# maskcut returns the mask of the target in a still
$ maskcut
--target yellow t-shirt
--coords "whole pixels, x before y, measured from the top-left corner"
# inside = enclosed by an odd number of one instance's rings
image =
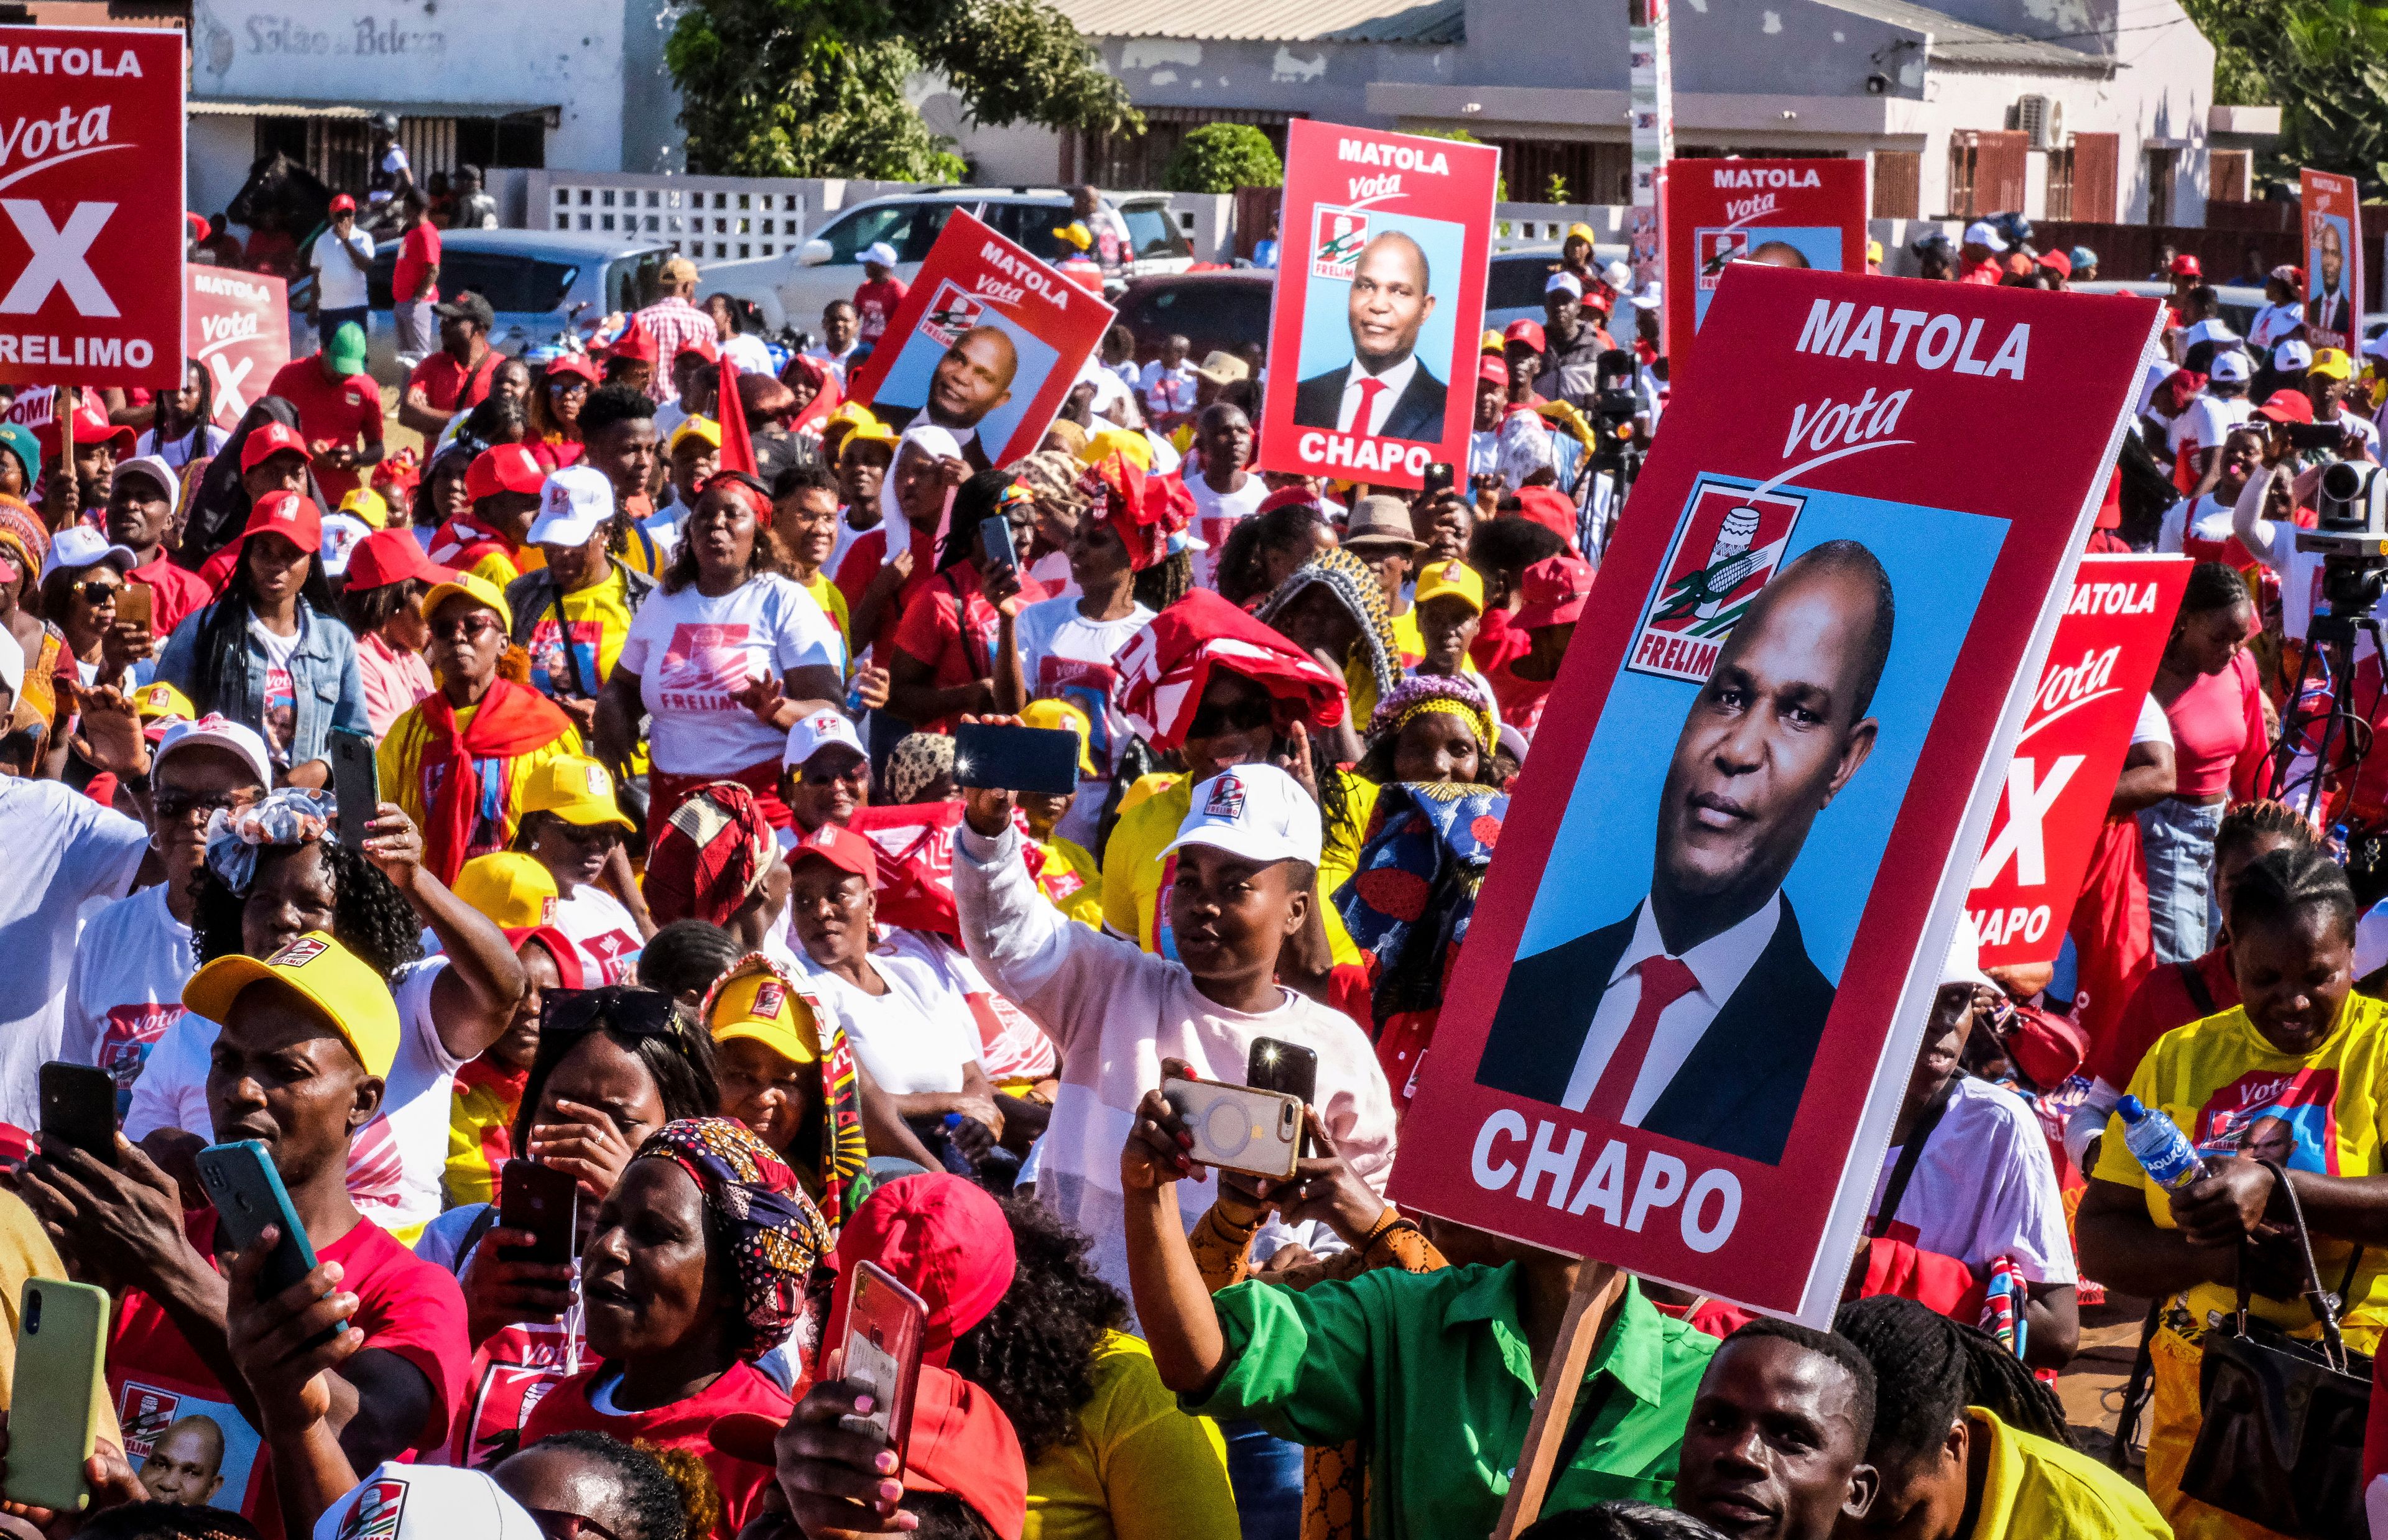
[[[2311,1054],[2292,1056],[2263,1039],[2241,1006],[2175,1029],[2159,1038],[2132,1078],[2128,1091],[2148,1107],[2163,1111],[2206,1155],[2229,1155],[2246,1139],[2287,1168],[2343,1177],[2374,1176],[2388,1169],[2382,1144],[2388,1132],[2388,1004],[2350,991],[2331,1034]],[[2175,1229],[2167,1195],[2152,1182],[2126,1146],[2120,1115],[2111,1116],[2094,1177],[2143,1191],[2151,1216],[2159,1228]],[[2342,1320],[2350,1327],[2388,1327],[2388,1253],[2367,1249]],[[2229,1285],[2204,1282],[2189,1291],[2188,1308],[2196,1321],[2235,1309],[2235,1293]],[[2314,1252],[2324,1286],[2336,1290],[2353,1250],[2346,1242],[2316,1235]],[[2314,1324],[2306,1306],[2257,1294],[2251,1307],[2267,1319],[2292,1331]]]
[[[1146,1344],[1133,1336],[1111,1331],[1095,1349],[1092,1393],[1078,1409],[1078,1436],[1047,1450],[1029,1467],[1023,1540],[1233,1540],[1240,1534],[1222,1436],[1213,1420],[1185,1413],[1160,1379]]]
[[[594,695],[612,672],[633,619],[628,600],[628,578],[621,566],[609,564],[606,578],[586,588],[562,593],[559,600],[534,618],[528,644],[532,686],[551,696]],[[554,615],[560,605],[575,660],[565,657],[565,637]],[[575,689],[574,660],[577,663],[580,688]]]
[[[1135,940],[1146,952],[1160,952],[1157,920],[1161,884],[1167,864],[1162,855],[1191,809],[1191,783],[1183,774],[1143,776],[1123,799],[1123,808],[1104,853],[1102,867],[1102,919],[1106,929]],[[1355,871],[1360,842],[1372,814],[1378,788],[1356,775],[1341,773],[1350,820],[1326,828],[1316,888],[1334,961],[1339,965],[1361,963],[1363,956],[1329,900]]]
[[[399,804],[419,827],[427,827],[430,789],[426,784],[424,758],[432,735],[420,703],[402,713],[375,751],[377,771],[383,796]],[[498,807],[496,821],[476,814],[465,853],[466,858],[510,848],[515,835],[527,780],[538,767],[556,758],[585,755],[579,732],[567,724],[558,738],[504,762],[504,791]],[[455,712],[456,731],[465,732],[477,711],[477,706]]]
[[[1391,629],[1399,653],[1397,673],[1412,668],[1424,660],[1424,639],[1418,624],[1416,604],[1413,603],[1404,612],[1391,618]],[[1365,728],[1365,725],[1355,722],[1355,726]]]
[[[1059,837],[1036,842],[1044,856],[1046,875],[1049,878],[1058,873],[1075,878],[1080,886],[1054,903],[1065,916],[1099,930],[1104,923],[1101,869],[1091,854],[1077,843]],[[1050,899],[1051,883],[1042,884]]]
[[[539,556],[536,547],[525,546],[521,559],[511,557],[502,550],[491,549],[464,570],[472,575],[478,576],[502,593],[506,587],[522,575],[526,566],[543,566],[543,556],[537,561],[526,562],[526,558]]]
[[[797,585],[812,596],[838,629],[850,673],[853,667],[854,649],[852,642],[849,609],[845,595],[825,574],[818,573],[810,582]]]
[[[2099,1461],[2051,1441],[2007,1427],[1991,1411],[1969,1407],[1964,1413],[1975,1440],[1988,1440],[1988,1457],[1973,1540],[2038,1540],[2060,1536],[2066,1540],[2171,1540],[2173,1531],[2145,1493]]]

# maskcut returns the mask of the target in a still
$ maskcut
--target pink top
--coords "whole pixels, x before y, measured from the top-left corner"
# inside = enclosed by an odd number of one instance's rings
[[[356,651],[365,696],[367,714],[376,738],[386,738],[400,716],[438,688],[431,672],[420,654],[392,649],[376,631],[359,639]]]
[[[2267,736],[2261,710],[2259,675],[2254,656],[2242,650],[2226,670],[2196,679],[2166,711],[2175,747],[2178,798],[2203,802],[2230,791],[2248,796],[2266,758]]]

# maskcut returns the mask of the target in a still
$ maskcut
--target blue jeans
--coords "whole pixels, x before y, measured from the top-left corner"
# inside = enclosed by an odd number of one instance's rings
[[[1227,1467],[1236,1500],[1243,1540],[1301,1540],[1304,1483],[1302,1446],[1273,1436],[1254,1421],[1224,1421],[1220,1425],[1226,1445]]]
[[[2209,950],[2219,921],[2210,890],[2215,842],[2224,804],[2199,805],[2177,798],[2169,798],[2137,814],[2142,836],[2153,944],[2158,962],[2188,962]]]

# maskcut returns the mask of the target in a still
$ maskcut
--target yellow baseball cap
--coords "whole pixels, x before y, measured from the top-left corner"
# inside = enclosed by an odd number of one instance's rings
[[[773,971],[759,967],[750,973],[735,974],[718,987],[709,1004],[706,1024],[715,1041],[747,1038],[760,1042],[797,1066],[819,1063],[821,1057],[819,1026],[811,1004],[798,990]]]
[[[1487,329],[1480,338],[1480,352],[1488,352],[1498,356],[1505,353],[1505,340],[1504,332],[1496,329]]]
[[[471,573],[458,573],[453,577],[432,587],[422,601],[422,612],[426,620],[436,618],[440,606],[461,594],[494,611],[500,618],[504,629],[511,633],[514,616],[503,594],[486,579]]]
[[[667,447],[667,455],[676,452],[684,440],[692,439],[699,440],[718,449],[721,443],[721,432],[718,422],[711,418],[703,416],[692,416],[685,421],[673,433]]]
[[[2353,374],[2352,360],[2345,351],[2336,348],[2321,348],[2315,350],[2307,372],[2311,375],[2332,380],[2349,380]]]
[[[1063,226],[1053,228],[1052,234],[1060,240],[1083,252],[1092,246],[1092,237],[1090,232],[1083,222],[1073,221]]]
[[[377,490],[360,486],[349,492],[341,500],[338,510],[353,514],[376,530],[387,528],[390,510],[387,500]]]
[[[900,442],[899,435],[874,417],[869,417],[864,421],[857,423],[845,436],[840,447],[840,454],[852,446],[863,443],[874,443],[886,445],[892,453]]]
[[[250,985],[271,980],[288,986],[313,1005],[348,1043],[369,1075],[387,1077],[399,1049],[400,1024],[395,1003],[384,978],[327,934],[311,930],[262,960],[244,955],[220,957],[198,970],[185,984],[181,1000],[187,1009],[204,1019],[223,1025],[237,997]]]
[[[543,812],[553,814],[568,823],[585,827],[614,823],[628,830],[636,827],[619,808],[614,778],[600,762],[584,756],[565,754],[544,762],[532,771],[522,790],[522,813]]]
[[[495,852],[473,858],[463,865],[451,888],[459,899],[505,930],[527,929],[552,923],[559,893],[553,874],[532,855],[516,852]]]
[[[1150,442],[1142,433],[1114,426],[1106,426],[1090,435],[1087,445],[1077,456],[1083,464],[1098,465],[1114,452],[1121,453],[1141,470],[1150,471],[1152,454]]]
[[[1482,577],[1464,561],[1452,560],[1429,564],[1420,569],[1414,594],[1414,603],[1422,604],[1436,598],[1457,598],[1465,601],[1480,616],[1486,604]]]
[[[1024,726],[1050,730],[1068,729],[1077,733],[1081,746],[1080,769],[1083,776],[1093,777],[1098,771],[1090,751],[1091,725],[1086,713],[1074,704],[1056,699],[1040,699],[1028,703],[1020,713]]]
[[[153,723],[193,720],[197,714],[191,702],[175,686],[164,681],[156,681],[136,690],[134,700],[138,719],[145,723]]]

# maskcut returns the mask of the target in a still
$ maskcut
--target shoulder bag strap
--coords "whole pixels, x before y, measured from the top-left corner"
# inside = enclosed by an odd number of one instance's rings
[[[1886,1232],[1899,1205],[1925,1144],[1946,1112],[1956,1084],[1953,1077],[1942,1092],[1925,1108],[1903,1146],[1889,1179],[1881,1205],[1868,1231],[1869,1239],[1879,1238]]]
[[[2182,985],[2202,1016],[2216,1015],[2217,1004],[2195,961],[2190,960],[2176,964]]]
[[[574,645],[570,623],[567,619],[562,602],[564,592],[559,582],[550,582],[551,610],[558,628],[559,640],[571,678],[572,688],[576,698],[590,699],[593,693],[583,677],[577,650]]]
[[[2347,1357],[2337,1321],[2337,1310],[2330,1294],[2323,1289],[2312,1248],[2310,1234],[2300,1202],[2285,1169],[2278,1162],[2264,1160],[2259,1163],[2273,1174],[2278,1190],[2287,1200],[2304,1266],[2306,1302],[2321,1327],[2325,1355],[2330,1363],[2342,1372],[2347,1371]],[[2237,1324],[2240,1334],[2245,1335],[2247,1309],[2251,1293],[2242,1267],[2236,1290]]]
[[[974,679],[993,679],[994,672],[992,662],[972,630],[968,610],[968,597],[950,568],[938,574],[954,595],[957,604],[957,624],[965,656],[972,669]]]

